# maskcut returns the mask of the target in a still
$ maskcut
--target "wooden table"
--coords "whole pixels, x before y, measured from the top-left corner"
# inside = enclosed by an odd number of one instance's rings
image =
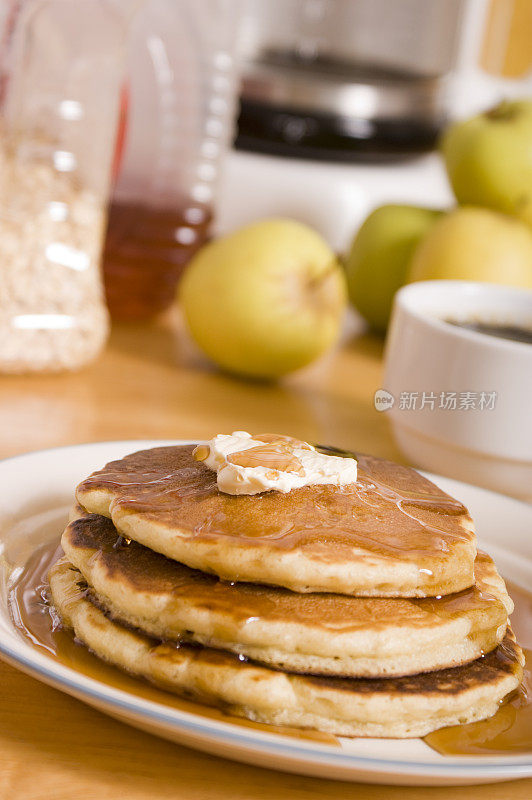
[[[242,382],[219,374],[203,362],[182,333],[178,317],[174,313],[153,326],[115,328],[105,354],[94,365],[77,374],[41,377],[5,377],[0,380],[0,457],[63,444],[126,438],[201,438],[235,429],[283,431],[304,439],[353,448],[400,460],[383,417],[373,409],[373,392],[380,386],[382,342],[368,336],[349,339],[338,351],[318,365],[278,385]],[[532,779],[494,786],[436,789],[371,786],[326,781],[285,774],[237,764],[183,748],[128,727],[28,677],[0,662],[0,800],[116,800],[158,800],[166,797],[187,800],[312,800],[319,798],[382,800],[421,800],[425,798],[463,800],[528,800],[532,795]]]

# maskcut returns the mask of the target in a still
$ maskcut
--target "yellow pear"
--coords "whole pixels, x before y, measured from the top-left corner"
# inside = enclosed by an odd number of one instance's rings
[[[289,219],[267,219],[250,225],[210,243],[201,249],[188,266],[181,282],[180,299],[186,322],[193,338],[206,355],[222,368],[236,374],[258,378],[275,378],[307,365],[328,349],[338,337],[346,302],[345,277],[334,253],[320,235],[305,225]]]
[[[389,204],[376,208],[366,219],[355,235],[345,262],[349,299],[374,330],[384,333],[388,324],[395,292],[404,284],[411,257],[418,243],[443,212],[431,209],[406,205]]]
[[[527,225],[512,217],[484,208],[466,206],[457,208],[436,221],[415,250],[407,275],[407,282],[437,279],[457,279],[495,283],[532,288],[532,233]]]

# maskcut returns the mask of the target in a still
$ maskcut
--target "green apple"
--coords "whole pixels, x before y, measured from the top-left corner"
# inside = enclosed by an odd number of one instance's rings
[[[532,233],[527,225],[514,218],[483,208],[465,206],[455,209],[438,220],[416,248],[407,276],[408,282],[435,279],[456,279],[496,283],[532,288]]]
[[[187,267],[181,283],[180,298],[185,318],[192,337],[207,356],[224,369],[236,374],[258,378],[275,378],[307,365],[328,349],[338,337],[346,302],[345,277],[334,253],[321,236],[307,226],[288,219],[267,219],[248,226],[203,247]]]
[[[394,293],[405,283],[407,270],[412,255],[418,243],[443,212],[407,205],[384,205],[373,211],[364,222],[355,236],[345,263],[349,295],[351,301],[373,329],[384,333],[388,324]]]
[[[459,203],[484,206],[519,217],[532,226],[532,99],[524,100],[505,101],[491,110],[463,122],[459,122],[450,127],[442,137],[441,146],[451,184]]]

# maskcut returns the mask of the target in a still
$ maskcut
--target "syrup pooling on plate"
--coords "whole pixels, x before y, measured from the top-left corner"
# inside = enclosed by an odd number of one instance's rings
[[[92,655],[86,648],[76,644],[69,631],[55,628],[40,594],[47,583],[48,570],[57,559],[59,548],[56,540],[37,550],[27,564],[10,592],[10,605],[14,623],[23,636],[53,659],[107,685],[126,691],[135,696],[230,724],[282,735],[314,740],[330,745],[339,745],[337,738],[328,734],[260,724],[227,716],[220,711],[182,699],[123,673]],[[508,755],[530,751],[532,747],[532,707],[529,694],[518,694],[493,717],[483,722],[443,729],[424,737],[428,744],[443,753],[468,755],[473,754],[493,755],[499,753]],[[518,638],[530,647],[532,632],[532,595],[513,586],[511,592],[516,601],[514,624]],[[504,650],[500,657],[505,658]]]
[[[38,548],[26,564],[22,573],[10,587],[8,600],[10,612],[15,626],[20,630],[31,640],[33,644],[50,652],[49,642],[54,631],[57,627],[57,622],[50,614],[50,608],[48,602],[48,587],[47,574],[50,566],[62,556],[62,548],[57,540],[45,546]],[[30,615],[32,620],[31,626],[26,623]]]
[[[308,548],[321,560],[353,557],[353,548],[362,548],[380,556],[417,562],[421,569],[425,569],[424,558],[444,560],[451,543],[472,543],[475,535],[468,528],[471,524],[465,508],[412,470],[379,459],[357,455],[360,477],[356,484],[342,487],[313,486],[296,489],[286,494],[268,492],[243,498],[224,495],[217,490],[215,474],[192,458],[193,446],[159,448],[136,453],[109,465],[83,481],[80,487],[82,491],[103,489],[113,493],[111,508],[119,506],[128,511],[141,513],[164,524],[179,526],[193,533],[195,539],[218,540],[228,537],[239,546],[265,544],[281,549]]]
[[[37,549],[26,565],[22,573],[10,590],[9,603],[13,622],[24,637],[53,660],[63,664],[88,677],[137,697],[224,723],[280,735],[315,741],[335,747],[339,746],[338,738],[323,732],[265,725],[234,717],[230,717],[217,709],[180,698],[141,679],[132,677],[92,655],[85,646],[77,643],[71,633],[58,626],[50,607],[43,601],[41,594],[48,587],[47,574],[62,552],[56,540]],[[85,591],[78,587],[80,592]]]
[[[532,593],[507,581],[508,590],[515,604],[515,610],[511,617],[513,629],[522,646],[526,661],[523,681],[520,688],[508,700],[494,716],[486,720],[466,725],[440,729],[426,736],[425,740],[432,748],[445,755],[478,755],[483,756],[528,754],[532,753]],[[500,655],[504,659],[504,649]]]

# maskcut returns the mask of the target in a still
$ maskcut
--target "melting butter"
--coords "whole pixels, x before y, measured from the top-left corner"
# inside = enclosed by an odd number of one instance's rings
[[[356,483],[357,477],[357,462],[355,458],[330,455],[319,452],[310,444],[290,437],[273,434],[259,434],[254,436],[244,431],[236,431],[229,435],[219,434],[205,444],[199,445],[194,452],[195,458],[217,473],[217,484],[220,491],[233,495],[251,495],[272,490],[287,493],[296,488],[314,485],[330,485],[343,486]]]

